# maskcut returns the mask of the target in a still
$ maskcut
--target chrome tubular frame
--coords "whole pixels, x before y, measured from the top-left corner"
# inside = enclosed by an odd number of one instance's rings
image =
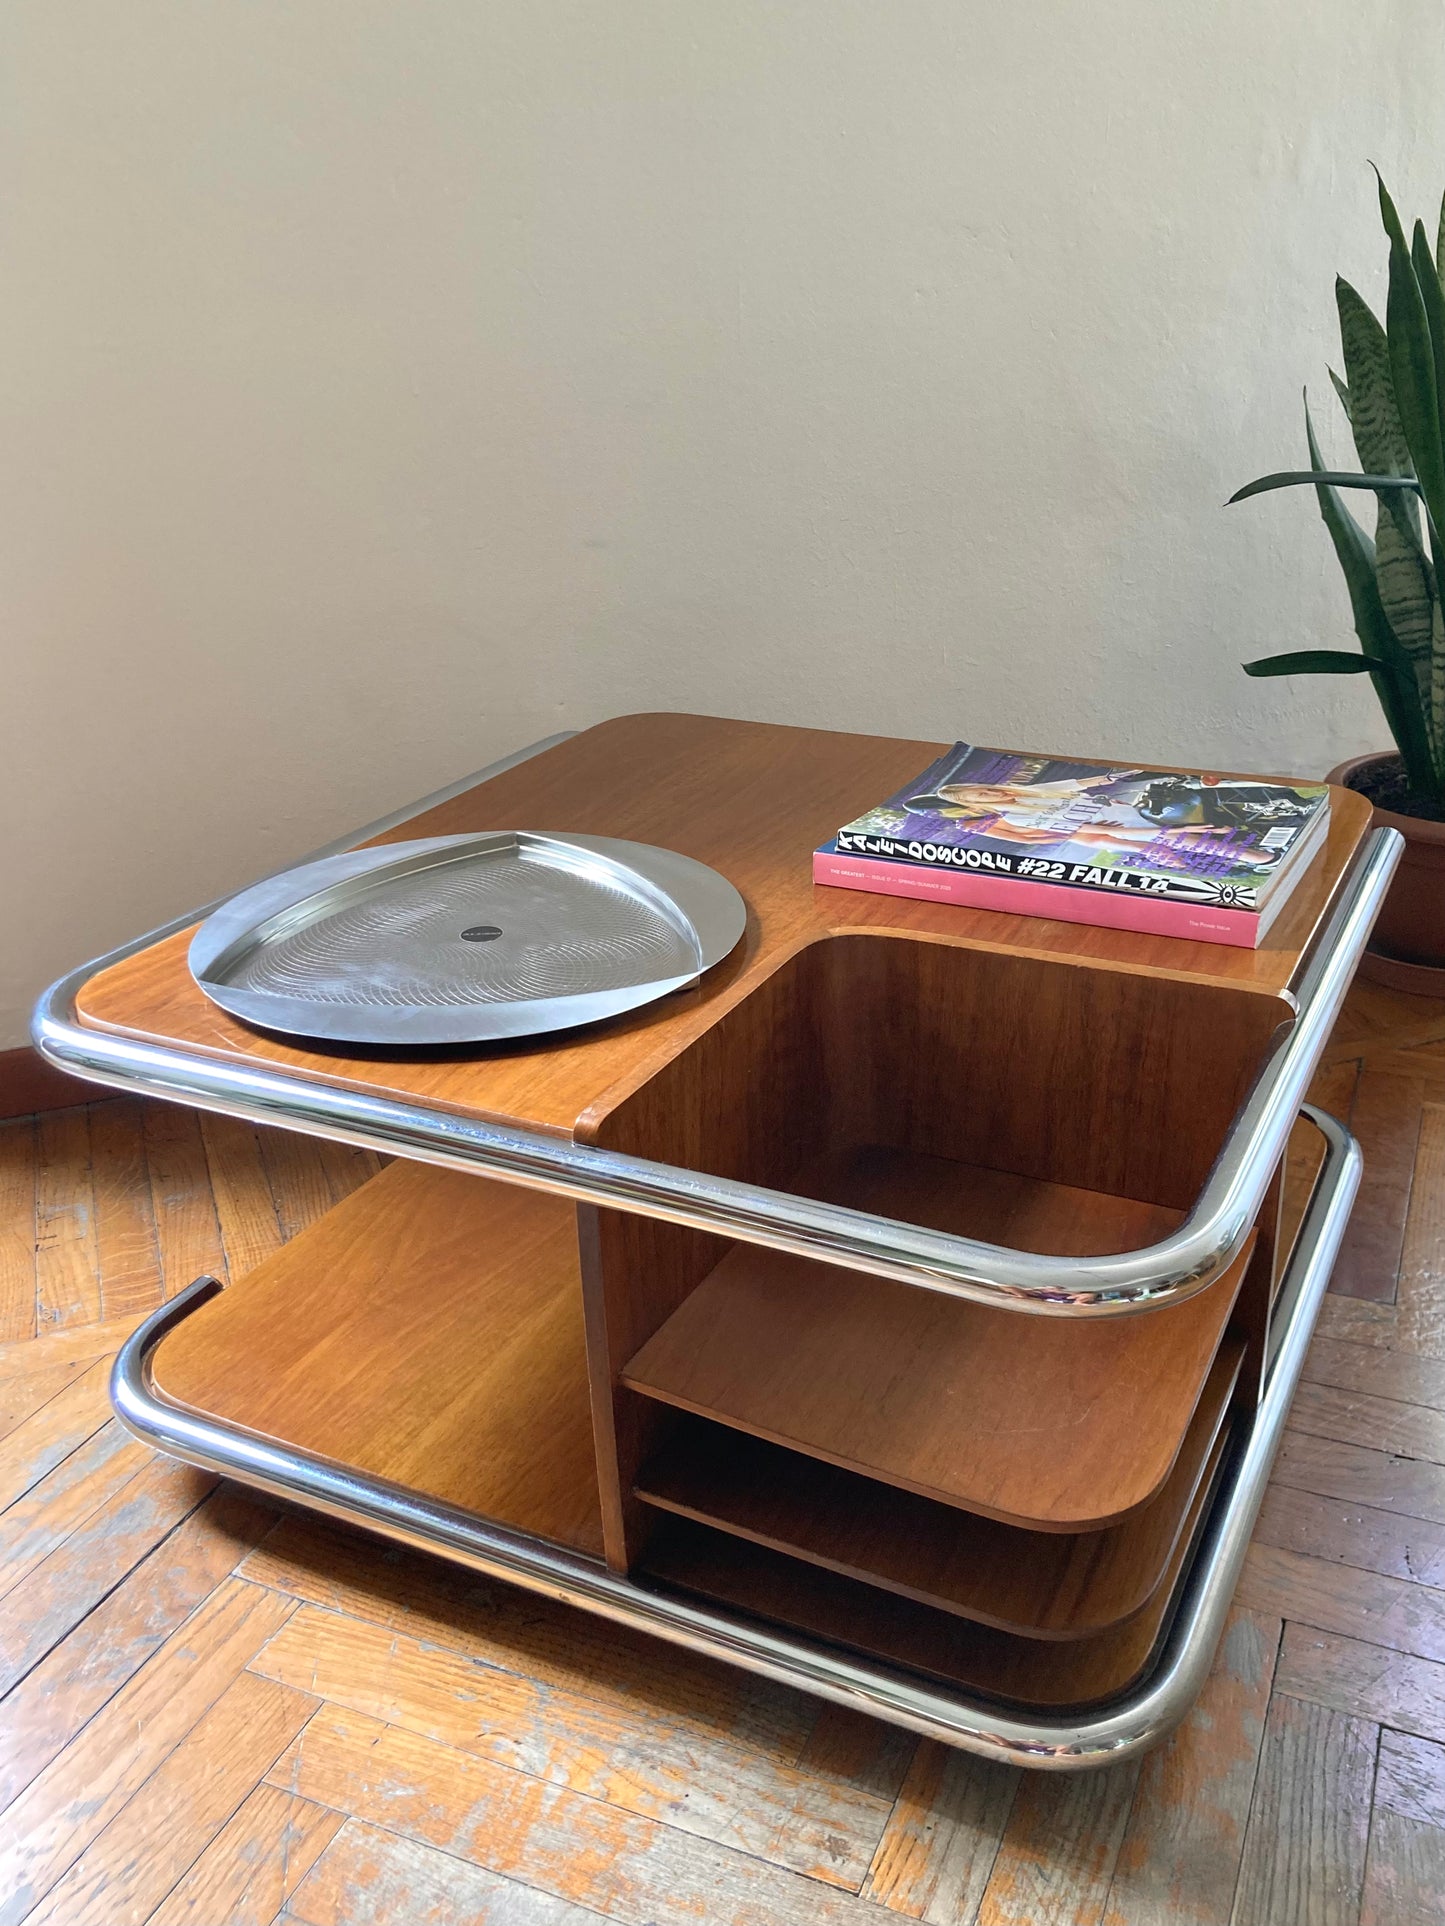
[[[88,1079],[447,1167],[483,1173],[535,1189],[821,1260],[961,1298],[1050,1316],[1126,1315],[1189,1297],[1215,1280],[1239,1252],[1255,1220],[1404,846],[1398,832],[1382,828],[1373,834],[1339,890],[1338,901],[1288,992],[1295,1014],[1281,1026],[1185,1222],[1154,1245],[1117,1255],[1067,1259],[1004,1247],[642,1158],[330,1085],[258,1062],[239,1063],[87,1028],[76,1019],[75,998],[91,976],[205,913],[197,911],[61,979],[40,1000],[31,1029],[37,1048],[56,1065]],[[344,848],[400,823],[564,738],[554,736],[344,840]]]
[[[50,1061],[91,1080],[467,1171],[812,1257],[964,1298],[1049,1315],[1110,1315],[1145,1310],[1203,1289],[1241,1249],[1301,1109],[1325,1135],[1327,1151],[1272,1313],[1264,1394],[1254,1412],[1241,1417],[1164,1635],[1142,1682],[1105,1704],[1049,1715],[1003,1705],[662,1586],[650,1586],[610,1572],[601,1562],[170,1401],[155,1386],[151,1362],[163,1338],[221,1287],[204,1277],[148,1318],[120,1350],[111,1383],[114,1407],[132,1433],[165,1452],[290,1501],[996,1760],[1065,1772],[1118,1763],[1159,1743],[1187,1713],[1208,1673],[1360,1176],[1360,1151],[1342,1125],[1302,1101],[1404,845],[1392,831],[1376,831],[1341,886],[1332,914],[1287,992],[1294,1014],[1278,1031],[1194,1207],[1177,1232],[1146,1250],[1070,1261],[986,1244],[683,1169],[332,1086],[260,1063],[239,1063],[88,1029],[77,1020],[76,995],[92,975],[205,914],[195,911],[59,981],[37,1007],[33,1036]],[[555,736],[357,832],[318,856],[382,833],[563,739]]]
[[[494,1524],[414,1491],[176,1405],[156,1389],[150,1367],[164,1336],[222,1288],[213,1278],[201,1278],[148,1318],[120,1349],[111,1379],[114,1408],[133,1435],[171,1455],[289,1501],[753,1671],[992,1759],[1046,1770],[1073,1771],[1119,1763],[1156,1745],[1180,1722],[1205,1683],[1360,1176],[1359,1147],[1336,1120],[1307,1106],[1304,1111],[1325,1135],[1328,1148],[1279,1293],[1273,1359],[1260,1403],[1234,1444],[1168,1631],[1144,1680],[1113,1701],[1074,1713],[1047,1715],[1013,1709],[671,1590],[646,1588],[566,1549]]]

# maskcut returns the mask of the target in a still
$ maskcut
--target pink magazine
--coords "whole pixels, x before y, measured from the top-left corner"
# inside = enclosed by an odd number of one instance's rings
[[[1155,770],[956,744],[898,793],[840,828],[830,846],[837,853],[1115,894],[1159,898],[1206,910],[1264,911],[1314,839],[1328,813],[1328,788],[1321,784]]]
[[[888,859],[840,854],[830,845],[813,853],[813,880],[819,885],[1168,936],[1252,949],[1257,947],[1273,917],[1270,913],[1226,908],[1159,897],[1078,889],[977,871],[936,868]],[[1282,907],[1283,895],[1269,907]]]

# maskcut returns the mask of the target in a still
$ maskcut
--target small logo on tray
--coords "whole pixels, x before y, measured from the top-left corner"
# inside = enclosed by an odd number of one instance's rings
[[[469,927],[460,932],[462,940],[476,943],[492,941],[502,936],[503,932],[499,927],[490,925],[478,925]]]

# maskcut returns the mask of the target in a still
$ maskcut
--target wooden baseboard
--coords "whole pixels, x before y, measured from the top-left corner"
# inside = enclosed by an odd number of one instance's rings
[[[0,1052],[0,1120],[86,1103],[103,1094],[98,1086],[56,1069],[28,1045]]]

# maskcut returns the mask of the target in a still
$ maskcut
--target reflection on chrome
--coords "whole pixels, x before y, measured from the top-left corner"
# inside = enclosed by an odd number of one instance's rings
[[[1144,1680],[1118,1699],[1068,1717],[1016,1711],[677,1593],[643,1587],[563,1548],[490,1524],[475,1515],[176,1405],[155,1389],[150,1366],[157,1345],[221,1287],[203,1277],[149,1317],[122,1347],[113,1372],[112,1397],[118,1415],[138,1438],[176,1457],[306,1507],[822,1696],[991,1759],[1059,1771],[1084,1770],[1133,1757],[1161,1741],[1184,1717],[1207,1677],[1360,1177],[1361,1159],[1355,1140],[1334,1119],[1308,1106],[1304,1112],[1327,1139],[1327,1152],[1277,1298],[1274,1355],[1261,1402],[1235,1440],[1163,1645]]]

